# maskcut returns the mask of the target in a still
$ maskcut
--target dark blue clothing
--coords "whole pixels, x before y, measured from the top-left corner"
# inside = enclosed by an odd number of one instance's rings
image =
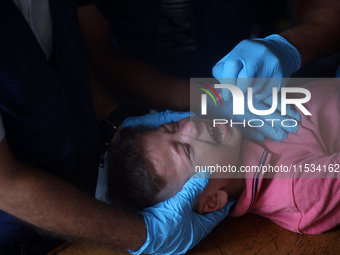
[[[89,84],[86,64],[85,47],[78,23],[75,2],[67,0],[50,0],[50,5],[53,27],[53,44],[54,52],[51,59],[47,60],[40,46],[30,28],[19,11],[11,0],[0,0],[0,110],[6,132],[6,138],[13,154],[19,159],[54,175],[93,195],[95,191],[99,158],[99,149],[100,143],[98,125],[93,105],[91,90]],[[35,229],[24,224],[12,216],[0,211],[0,255],[3,248],[13,245],[29,249],[40,237]]]
[[[98,8],[111,24],[113,34],[122,52],[139,58],[166,73],[184,78],[197,77],[211,77],[212,67],[234,47],[242,40],[252,37],[263,37],[278,32],[278,21],[286,18],[286,1],[252,0],[192,0],[190,13],[186,10],[190,25],[186,30],[187,35],[181,34],[174,38],[172,43],[170,38],[163,38],[165,34],[160,31],[161,22],[165,19],[160,0],[95,0]],[[190,35],[193,39],[195,50],[182,50]],[[171,25],[176,34],[179,20],[170,20],[167,25],[171,30]],[[158,44],[162,41],[173,45],[160,53]],[[77,0],[80,4],[85,0]],[[171,5],[171,1],[167,1],[167,5]],[[179,9],[174,11],[179,13]]]

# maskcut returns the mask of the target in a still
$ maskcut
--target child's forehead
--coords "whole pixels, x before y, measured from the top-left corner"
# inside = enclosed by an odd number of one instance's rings
[[[153,149],[157,149],[157,145],[160,146],[160,144],[164,143],[166,139],[165,132],[162,130],[156,129],[158,130],[150,130],[140,133],[141,142],[145,147],[146,145],[148,150]]]

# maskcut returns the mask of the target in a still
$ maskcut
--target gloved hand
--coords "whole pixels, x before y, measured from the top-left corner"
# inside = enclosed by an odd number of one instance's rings
[[[144,245],[138,251],[128,250],[133,254],[147,253],[148,254],[182,254],[193,247],[217,225],[221,220],[225,218],[232,204],[228,202],[226,206],[222,209],[213,213],[202,215],[195,213],[192,209],[198,195],[201,193],[208,183],[209,179],[205,178],[193,178],[198,176],[194,175],[184,186],[181,192],[171,198],[152,207],[144,209],[141,213],[144,217],[147,227],[147,239]],[[132,117],[125,120],[122,127],[133,126],[143,126],[149,129],[154,129],[163,124],[168,122],[177,121],[186,117],[193,116],[190,112],[180,112],[167,111],[163,112],[150,114],[140,117]]]
[[[224,101],[222,107],[215,107],[213,101],[208,98],[207,103],[210,111],[208,114],[209,118],[222,119],[227,119],[229,122],[232,118],[233,123],[237,122],[239,123],[245,121],[245,128],[243,124],[235,124],[241,131],[244,138],[255,141],[261,141],[268,137],[272,139],[280,141],[287,137],[287,132],[295,133],[298,129],[298,124],[294,127],[285,127],[281,125],[281,121],[288,119],[294,119],[300,122],[301,118],[300,113],[295,110],[289,105],[286,106],[286,116],[281,116],[281,98],[278,96],[277,110],[269,115],[255,115],[251,113],[245,99],[244,111],[244,115],[233,115],[233,105],[231,101],[229,102]],[[272,96],[262,101],[253,97],[253,105],[256,110],[266,110],[271,108],[272,102]],[[264,121],[264,125],[260,127],[248,127],[248,120],[257,120],[255,119]],[[292,126],[296,123],[288,120],[284,122],[284,126]],[[254,121],[249,124],[256,126],[260,126],[260,121]],[[270,119],[275,119],[275,121],[270,121]],[[226,124],[230,126],[230,123]]]
[[[123,123],[122,129],[123,128],[129,126],[135,127],[138,126],[142,126],[146,129],[156,129],[161,125],[165,123],[168,123],[178,121],[184,118],[192,116],[192,113],[188,112],[178,112],[166,110],[167,111],[161,112],[157,112],[138,117],[130,117],[126,119]]]
[[[248,87],[252,86],[255,97],[260,100],[266,99],[272,95],[272,87],[278,87],[278,92],[281,86],[285,86],[289,80],[284,78],[289,78],[291,74],[299,69],[301,65],[301,56],[297,49],[284,38],[279,35],[275,34],[262,39],[243,40],[228,54],[219,61],[213,68],[212,72],[214,77],[218,79],[221,84],[226,83],[238,86],[245,94]],[[223,88],[222,93],[224,100],[230,101],[230,91]],[[255,79],[257,78],[269,78],[267,79]],[[238,78],[249,78],[247,79],[236,79]],[[270,78],[277,78],[275,79],[268,79]]]
[[[224,219],[233,203],[229,201],[224,208],[212,213],[201,215],[193,211],[192,209],[197,197],[203,190],[210,180],[206,178],[192,178],[184,185],[182,190],[178,194],[171,198],[152,207],[144,209],[141,213],[144,217],[147,227],[147,239],[145,244],[137,251],[129,250],[132,254],[139,254],[143,253],[152,254],[183,254],[194,246],[214,228],[220,221]]]

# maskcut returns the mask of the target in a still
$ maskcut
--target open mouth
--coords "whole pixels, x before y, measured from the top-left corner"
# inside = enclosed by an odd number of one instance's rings
[[[224,133],[221,127],[217,125],[214,127],[208,124],[207,125],[208,129],[211,136],[214,141],[219,144],[220,143],[223,141],[224,137]]]

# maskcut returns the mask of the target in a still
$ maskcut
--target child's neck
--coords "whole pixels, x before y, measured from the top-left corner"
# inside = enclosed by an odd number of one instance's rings
[[[233,179],[228,179],[229,181],[221,188],[226,191],[228,195],[228,199],[237,199],[242,193],[245,188],[246,184],[245,179],[243,178],[237,178]]]
[[[245,177],[243,173],[236,178],[228,179],[231,181],[227,181],[223,187],[223,189],[227,192],[228,196],[228,199],[237,199],[242,193],[246,186]],[[241,155],[238,158],[236,165],[237,169],[239,170],[243,163]]]

